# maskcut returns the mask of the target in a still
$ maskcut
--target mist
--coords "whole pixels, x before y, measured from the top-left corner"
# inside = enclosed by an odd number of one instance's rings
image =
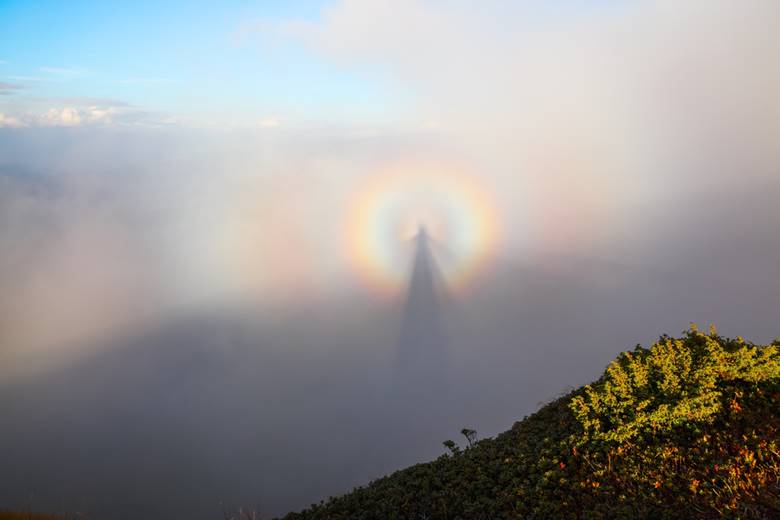
[[[368,81],[389,81],[403,101],[400,108],[377,113],[283,111],[278,118],[199,120],[107,101],[60,98],[0,102],[0,461],[0,503],[6,507],[82,512],[91,519],[219,518],[224,509],[255,507],[264,518],[295,510],[445,452],[442,442],[471,427],[482,437],[495,435],[569,389],[595,380],[616,354],[696,324],[759,343],[776,339],[780,298],[780,146],[780,9],[776,2],[595,2],[577,10],[487,1],[478,11],[464,3],[376,1],[328,3],[316,20],[246,19],[234,29],[230,44],[269,58],[291,45]]]

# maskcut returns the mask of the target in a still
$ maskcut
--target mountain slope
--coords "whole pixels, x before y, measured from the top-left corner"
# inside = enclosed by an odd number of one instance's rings
[[[706,518],[710,517],[775,518],[780,514],[780,343],[761,346],[721,337],[713,330],[704,335],[693,328],[679,339],[663,336],[655,345],[620,354],[598,381],[558,399],[495,438],[482,440],[463,450],[450,444],[451,452],[429,463],[415,465],[298,513],[289,513],[283,520],[400,518],[430,519],[559,518],[612,518],[619,517]]]

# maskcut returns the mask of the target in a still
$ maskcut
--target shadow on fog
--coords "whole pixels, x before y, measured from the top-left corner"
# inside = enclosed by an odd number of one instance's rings
[[[196,520],[221,518],[220,503],[256,507],[264,517],[303,507],[406,466],[438,456],[445,451],[441,443],[466,427],[476,428],[482,436],[497,433],[567,388],[594,380],[616,353],[684,328],[689,320],[722,322],[724,334],[750,333],[755,341],[768,341],[776,331],[777,287],[767,287],[764,276],[736,280],[729,299],[720,297],[728,286],[713,285],[723,270],[702,262],[698,244],[690,267],[667,273],[577,258],[553,272],[510,264],[496,269],[485,289],[460,303],[443,299],[429,238],[423,233],[417,239],[407,297],[403,310],[356,300],[334,302],[334,306],[273,314],[250,309],[215,311],[173,319],[158,327],[115,342],[93,356],[48,376],[8,386],[0,381],[0,462],[0,503],[4,507],[85,512],[89,517],[111,520],[186,518]]]
[[[446,391],[449,372],[440,275],[430,248],[429,238],[423,229],[417,236],[406,301],[400,317],[392,307],[371,307],[351,302],[331,311],[305,311],[257,317],[252,310],[211,312],[177,319],[103,349],[101,353],[44,378],[0,388],[0,404],[7,426],[0,431],[0,456],[7,470],[0,475],[0,503],[12,507],[85,512],[89,517],[121,520],[177,518],[208,519],[219,517],[222,505],[256,507],[264,517],[298,509],[331,494],[337,494],[399,468],[443,453],[441,442],[464,426],[450,407],[464,407]]]
[[[438,373],[443,373],[447,370],[448,358],[446,335],[443,326],[443,292],[441,288],[443,281],[440,271],[431,251],[430,237],[423,226],[416,235],[414,255],[406,300],[403,312],[399,349],[398,372],[400,377],[419,381]]]

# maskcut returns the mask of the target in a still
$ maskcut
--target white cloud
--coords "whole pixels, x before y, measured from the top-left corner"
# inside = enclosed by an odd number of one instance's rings
[[[76,126],[80,125],[83,119],[79,110],[73,107],[65,107],[60,109],[52,108],[48,110],[45,114],[41,115],[39,121],[42,126]]]
[[[55,127],[100,126],[118,125],[123,126],[158,126],[166,124],[165,119],[156,114],[144,112],[122,102],[87,98],[71,98],[69,99],[26,99],[24,103],[7,104],[3,117],[0,121],[0,126],[11,127]]]
[[[0,128],[19,128],[25,126],[19,118],[9,115],[0,112]]]
[[[780,4],[775,0],[736,2],[729,0],[661,0],[569,8],[529,2],[508,3],[488,0],[476,6],[466,2],[431,2],[420,0],[341,0],[326,8],[318,21],[281,22],[275,30],[264,30],[264,35],[295,39],[326,60],[365,76],[389,77],[411,91],[414,108],[421,121],[434,121],[457,149],[477,159],[485,180],[498,192],[507,193],[507,205],[525,196],[521,211],[539,214],[514,216],[552,224],[538,232],[568,247],[583,242],[622,241],[632,224],[631,217],[662,203],[682,204],[705,183],[716,186],[775,176],[780,158],[775,136],[780,135],[780,58]]]
[[[38,117],[36,123],[40,126],[77,126],[91,124],[108,124],[112,123],[113,119],[120,111],[117,107],[103,107],[99,106],[81,107],[72,107],[51,108],[43,114]]]

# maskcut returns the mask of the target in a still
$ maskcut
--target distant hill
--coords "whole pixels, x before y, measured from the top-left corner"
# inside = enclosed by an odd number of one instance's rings
[[[299,512],[285,515],[283,520],[406,518],[410,519],[583,518],[780,518],[780,341],[763,346],[721,337],[712,329],[708,335],[693,328],[680,339],[663,336],[656,344],[621,354],[595,383],[578,389],[545,406],[495,438],[476,441],[462,449],[451,442],[444,442],[451,452],[431,462],[415,465]]]

